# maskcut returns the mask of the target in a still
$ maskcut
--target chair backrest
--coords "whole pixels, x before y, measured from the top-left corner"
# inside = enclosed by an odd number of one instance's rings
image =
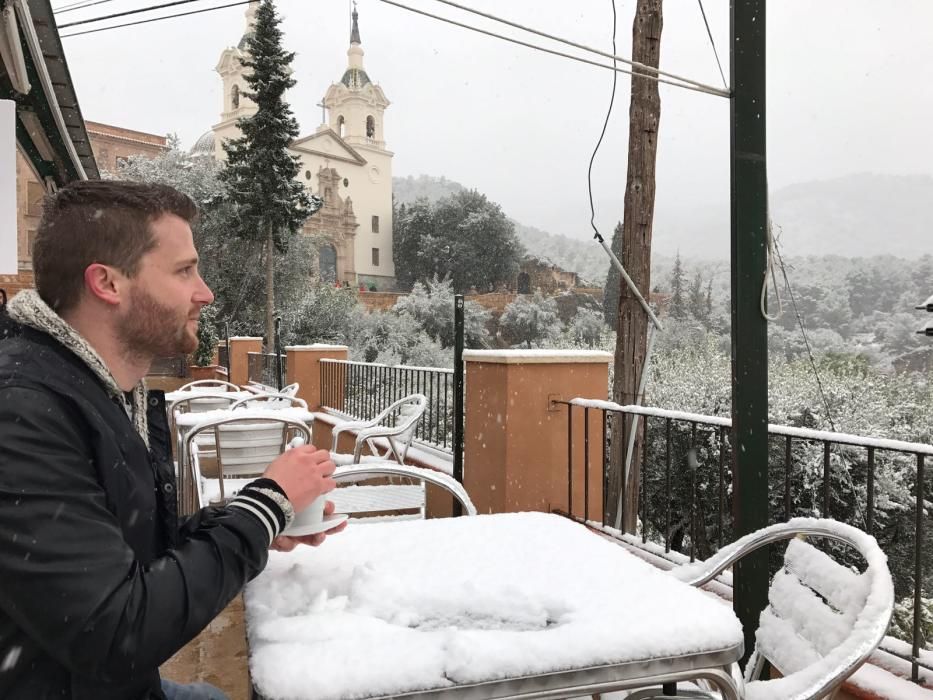
[[[258,475],[276,458],[285,451],[295,437],[300,437],[306,444],[311,442],[311,432],[307,425],[298,420],[269,416],[248,416],[243,418],[229,417],[203,423],[192,430],[185,438],[186,454],[191,457],[192,447],[202,435],[212,435],[217,461],[219,478]]]
[[[424,508],[425,504],[424,483],[432,484],[450,493],[461,505],[466,515],[476,515],[477,511],[464,487],[449,475],[433,470],[390,462],[367,462],[360,464],[338,467],[333,476],[339,487],[328,496],[335,502],[335,512],[355,514],[363,513],[374,514],[419,509],[421,518],[425,516]],[[360,482],[398,477],[418,483],[412,485],[391,483],[369,486],[358,486]]]
[[[176,412],[181,413],[186,413],[203,412],[228,408],[237,401],[236,397],[222,393],[192,392],[192,395],[177,400],[171,403],[168,409],[169,415],[174,416]]]
[[[792,539],[788,544],[782,568],[776,575],[769,590],[769,604],[761,615],[755,650],[746,669],[745,697],[749,699],[780,698],[788,700],[813,700],[833,691],[864,662],[884,638],[892,615],[894,600],[893,584],[884,554],[873,537],[853,527],[831,520],[800,518],[753,533],[723,549],[699,568],[695,565],[674,575],[695,585],[701,585],[746,554],[772,542],[801,536],[827,538],[855,550],[866,563],[862,573],[840,563],[827,554],[801,539]],[[765,659],[784,675],[774,680],[758,680]]]
[[[295,396],[283,393],[257,393],[257,394],[239,399],[230,405],[230,410],[234,410],[239,408],[258,407],[272,409],[296,406],[304,409],[308,408],[307,402]]]
[[[188,383],[179,388],[178,391],[203,390],[210,390],[214,393],[226,391],[240,391],[240,387],[227,381],[212,379],[206,379],[204,380],[199,380]]]
[[[427,407],[427,397],[421,394],[414,394],[395,401],[371,421],[371,425],[358,430],[354,458],[355,463],[360,461],[363,443],[367,444],[374,455],[387,456],[393,455],[400,464],[404,462],[409,448],[413,440],[417,425]],[[389,450],[381,455],[375,443],[376,438],[385,438],[389,443]]]

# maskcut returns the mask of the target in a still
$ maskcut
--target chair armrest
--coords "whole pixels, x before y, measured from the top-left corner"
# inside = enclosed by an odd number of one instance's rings
[[[473,516],[477,514],[477,510],[463,486],[449,475],[435,470],[389,462],[381,463],[363,463],[337,468],[333,476],[334,480],[338,482],[350,482],[361,481],[384,476],[397,476],[420,480],[433,484],[447,491],[459,501],[467,515]]]
[[[351,421],[335,424],[332,430],[332,452],[336,452],[337,448],[338,438],[340,433],[348,430],[357,431],[370,427],[376,424],[374,420],[366,421],[359,420],[357,421]]]
[[[698,587],[707,583],[746,555],[772,543],[802,535],[824,537],[851,544],[851,539],[839,531],[843,526],[835,521],[810,518],[796,518],[784,523],[779,523],[749,534],[722,548],[709,559],[676,567],[667,573],[692,586]]]

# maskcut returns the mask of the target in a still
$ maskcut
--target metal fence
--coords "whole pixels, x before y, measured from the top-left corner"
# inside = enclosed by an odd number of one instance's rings
[[[181,355],[172,357],[156,358],[152,363],[148,375],[155,376],[186,377],[189,375],[188,368],[189,364],[187,355]]]
[[[218,345],[218,361],[219,365],[227,369],[229,374],[230,365],[229,364],[229,359],[228,348],[226,344],[222,343]]]
[[[281,358],[282,377],[284,378],[287,369],[286,354],[278,355],[275,353],[257,353],[251,352],[247,353],[248,359],[248,380],[252,382],[256,382],[279,389],[282,387],[277,372],[277,357]]]
[[[453,370],[441,368],[398,366],[330,359],[321,359],[320,366],[322,406],[356,419],[368,420],[373,418],[395,401],[411,394],[423,394],[428,398],[427,408],[416,429],[415,439],[452,454],[452,444],[454,404],[453,399]]]
[[[932,445],[841,434],[789,426],[769,425],[769,489],[768,516],[771,523],[802,516],[827,517],[851,524],[873,534],[887,555],[899,599],[913,598],[912,649],[910,656],[892,648],[884,649],[911,662],[913,681],[919,681],[919,667],[933,671],[933,667],[920,661],[920,650],[924,643],[921,620],[923,589],[933,585],[933,572],[924,570],[924,563],[933,551],[927,535],[931,491],[925,480],[925,463],[933,454]],[[623,445],[627,445],[633,416],[638,415],[644,427],[639,439],[641,464],[637,503],[642,542],[663,542],[666,553],[672,550],[703,560],[734,539],[732,516],[733,491],[731,423],[729,419],[636,406],[619,406],[603,401],[575,399],[565,403],[568,413],[568,479],[572,487],[574,475],[572,415],[582,410],[584,424],[601,419],[607,442],[600,446],[608,466],[610,422],[623,420]],[[589,431],[584,431],[584,475],[589,473],[590,460]],[[590,503],[584,502],[585,517],[589,516]],[[623,509],[629,500],[622,496]],[[573,513],[572,499],[567,508]]]

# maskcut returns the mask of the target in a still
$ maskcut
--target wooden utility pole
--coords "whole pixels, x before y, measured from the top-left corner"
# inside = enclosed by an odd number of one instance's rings
[[[631,83],[630,118],[627,176],[624,204],[622,264],[645,299],[649,296],[651,248],[656,185],[655,177],[660,101],[657,81],[633,76]],[[623,282],[620,286],[614,366],[613,400],[623,405],[637,403],[639,381],[645,360],[649,319],[637,299]],[[627,441],[623,437],[625,431],[622,420],[614,420],[611,433],[610,470],[607,498],[607,522],[616,522],[620,490],[624,487],[623,531],[633,532],[636,526],[643,421],[638,424],[642,429],[637,439],[627,479],[623,475]],[[656,68],[659,66],[660,42],[662,27],[662,0],[638,0],[633,26],[632,61]],[[634,68],[634,73],[646,73],[643,69]]]

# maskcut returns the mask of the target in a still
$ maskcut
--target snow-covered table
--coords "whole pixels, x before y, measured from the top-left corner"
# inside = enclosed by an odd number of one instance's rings
[[[700,677],[714,681],[728,699],[738,697],[732,676],[743,647],[741,626],[730,608],[708,594],[680,582],[570,520],[551,514],[524,513],[355,525],[316,548],[301,547],[290,553],[271,552],[268,568],[247,587],[245,596],[252,683],[256,698],[329,700],[392,697],[451,699],[568,697]]]

